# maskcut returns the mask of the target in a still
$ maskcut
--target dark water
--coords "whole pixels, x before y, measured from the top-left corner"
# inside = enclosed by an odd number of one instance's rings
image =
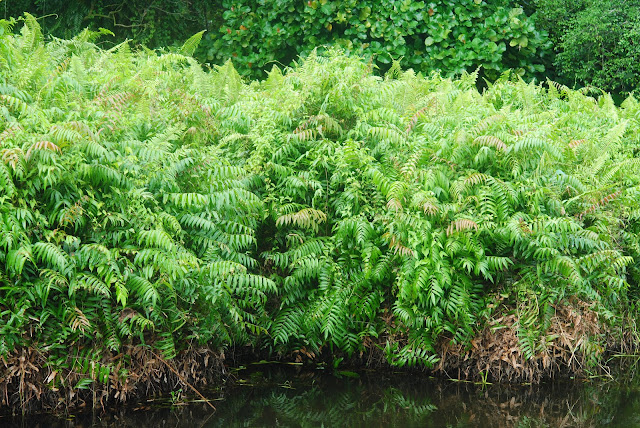
[[[323,371],[304,371],[285,366],[257,366],[237,373],[238,381],[235,386],[207,393],[217,408],[215,412],[203,402],[181,403],[176,395],[172,406],[171,397],[115,410],[108,413],[80,414],[66,419],[46,416],[24,419],[0,418],[0,427],[146,427],[152,428],[213,427],[501,427],[640,427],[640,385],[635,381],[619,382],[600,380],[588,382],[574,381],[536,386],[477,385],[430,378],[419,374],[361,372],[357,375],[349,372],[331,374]]]

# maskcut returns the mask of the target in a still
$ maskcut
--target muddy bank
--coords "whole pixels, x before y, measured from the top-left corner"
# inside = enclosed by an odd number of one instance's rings
[[[206,348],[193,348],[168,361],[147,347],[128,346],[121,354],[105,356],[100,362],[79,361],[75,356],[57,365],[68,369],[51,369],[47,353],[31,348],[22,348],[0,359],[0,414],[51,412],[61,413],[88,408],[105,409],[171,392],[194,396],[202,389],[218,386],[229,379],[229,368],[268,358],[285,362],[296,362],[309,367],[332,367],[336,356],[327,352],[313,353],[304,348],[278,357],[256,354],[255,350],[241,349],[229,356]],[[620,363],[614,355],[637,353],[637,340],[632,333],[635,329],[623,331],[608,328],[593,307],[582,301],[557,306],[547,325],[539,326],[545,332],[541,337],[531,338],[525,334],[523,324],[525,320],[516,308],[506,308],[494,317],[467,347],[445,339],[438,343],[436,350],[439,360],[435,367],[406,369],[448,378],[478,382],[535,383],[550,379],[575,378],[608,374],[610,365]],[[369,342],[364,351],[342,361],[340,367],[376,369],[382,371],[399,369],[389,364],[384,353],[384,343]],[[402,341],[404,337],[386,335],[380,339]],[[109,367],[108,374],[103,367]]]
[[[455,382],[407,373],[361,370],[349,377],[336,373],[285,364],[260,364],[235,372],[238,381],[221,391],[205,391],[206,395],[215,398],[217,411],[213,412],[205,403],[167,399],[140,402],[130,406],[123,406],[103,412],[98,410],[74,413],[72,421],[61,416],[42,415],[0,419],[0,426],[8,428],[78,428],[91,426],[107,428],[133,427],[137,428],[246,427],[278,426],[307,427],[325,426],[336,427],[505,427],[565,427],[638,426],[640,410],[640,392],[635,381],[623,385],[617,382],[544,382],[538,385],[493,384],[489,385]]]
[[[148,348],[139,346],[124,347],[122,353],[106,356],[99,362],[80,361],[72,356],[58,366],[67,369],[52,369],[47,354],[32,348],[21,348],[0,359],[0,414],[23,414],[43,412],[63,413],[88,408],[110,408],[120,404],[137,401],[156,395],[180,390],[191,392],[192,385],[201,388],[218,384],[226,374],[224,355],[205,348],[194,348],[178,354],[174,359],[167,360]]]
[[[592,375],[606,375],[609,371],[609,364],[617,360],[616,355],[630,355],[638,352],[638,339],[636,335],[635,320],[629,317],[617,327],[609,325],[595,309],[593,305],[578,300],[554,306],[553,315],[542,320],[529,318],[516,307],[507,308],[487,323],[482,331],[466,346],[445,340],[438,343],[437,352],[440,358],[435,371],[453,378],[478,381],[539,383],[544,380],[560,378],[580,378]]]

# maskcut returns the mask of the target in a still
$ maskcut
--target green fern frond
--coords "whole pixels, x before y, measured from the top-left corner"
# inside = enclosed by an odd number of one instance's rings
[[[185,42],[180,49],[179,52],[182,55],[189,56],[193,56],[195,52],[201,41],[203,35],[205,31],[200,31],[189,38]]]

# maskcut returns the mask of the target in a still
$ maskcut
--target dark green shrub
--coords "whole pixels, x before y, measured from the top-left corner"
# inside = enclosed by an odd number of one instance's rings
[[[640,0],[607,0],[600,2],[596,2],[577,14],[570,24],[568,30],[562,37],[561,49],[556,62],[562,75],[568,80],[573,79],[576,85],[593,85],[612,92],[626,92],[636,89],[640,84],[640,46],[638,42],[640,35]]]
[[[532,19],[524,14],[522,9],[507,6],[508,2],[487,2],[479,0],[423,2],[411,0],[388,2],[350,0],[339,2],[324,0],[302,1],[284,0],[270,1],[238,0],[224,0],[223,26],[220,35],[208,34],[203,43],[209,47],[207,54],[209,60],[219,62],[231,57],[242,74],[255,74],[252,70],[261,70],[271,62],[289,63],[299,55],[306,55],[318,46],[336,44],[350,52],[370,58],[385,69],[395,59],[400,60],[401,65],[425,72],[439,70],[448,75],[455,75],[482,65],[491,78],[508,68],[523,68],[528,74],[544,71],[538,60],[545,56],[548,50],[545,34],[536,30]]]
[[[584,0],[535,0],[537,11],[535,15],[536,25],[540,30],[546,31],[557,55],[553,58],[547,58],[545,65],[550,78],[571,86],[582,86],[591,85],[616,93],[628,92],[637,88],[640,83],[640,66],[638,62],[640,48],[637,44],[640,28],[640,1],[608,0],[600,2],[591,2]]]
[[[62,0],[12,0],[3,2],[0,8],[0,17],[21,16],[25,11],[37,17],[44,33],[61,38],[72,38],[86,28],[96,30],[102,27],[114,32],[115,38],[103,40],[102,45],[116,44],[128,39],[152,48],[165,47],[180,43],[195,33],[204,30],[212,31],[217,28],[221,9],[220,0],[132,0],[124,2],[117,0],[102,0],[98,2],[85,0],[72,1]]]
[[[115,37],[103,40],[103,46],[114,45],[128,39],[152,48],[171,46],[202,30],[207,31],[201,47],[195,54],[199,59],[222,63],[231,57],[241,74],[259,76],[271,62],[289,64],[300,55],[306,56],[315,47],[336,44],[347,50],[374,60],[383,70],[389,67],[393,59],[400,59],[401,65],[425,72],[439,70],[448,75],[454,75],[483,66],[487,76],[493,79],[508,68],[517,68],[531,75],[544,71],[543,63],[550,50],[545,34],[535,29],[533,20],[510,0],[495,1],[467,0],[458,2],[436,1],[430,2],[410,0],[387,2],[347,0],[342,2],[323,0],[304,1],[284,0],[268,1],[240,0],[196,0],[188,2],[165,0],[119,2],[111,0],[99,2],[48,0],[17,0],[5,5],[5,16],[19,16],[26,11],[38,17],[44,33],[63,38],[71,38],[85,28],[95,30],[105,28],[113,32]]]
[[[586,9],[590,2],[587,0],[534,0],[531,9],[537,12],[535,16],[536,27],[547,32],[550,40],[556,50],[559,48],[563,36],[568,30],[572,19],[580,12]]]

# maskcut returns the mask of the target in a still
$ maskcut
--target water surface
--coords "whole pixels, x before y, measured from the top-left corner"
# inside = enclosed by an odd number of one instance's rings
[[[430,378],[425,375],[387,372],[346,372],[328,373],[323,370],[307,370],[281,365],[261,365],[238,371],[236,384],[219,391],[209,391],[205,394],[214,400],[215,412],[203,402],[183,403],[178,395],[161,399],[117,409],[107,413],[85,413],[66,418],[41,416],[23,419],[0,419],[0,426],[45,428],[70,427],[147,427],[151,428],[222,427],[446,427],[640,427],[640,388],[615,382],[595,381],[564,381],[535,386],[527,385],[479,385]]]

